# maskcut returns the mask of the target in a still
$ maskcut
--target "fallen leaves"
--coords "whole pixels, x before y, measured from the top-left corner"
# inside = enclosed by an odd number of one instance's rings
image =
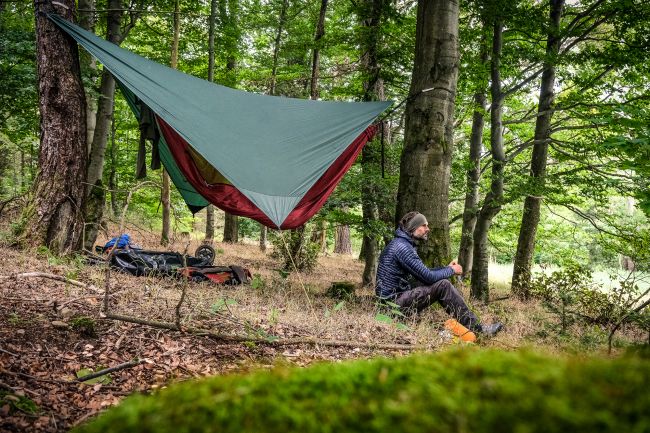
[[[278,357],[296,365],[305,366],[317,360],[337,360],[345,358],[369,356],[373,351],[337,347],[291,346],[275,348],[264,345],[219,341],[212,338],[105,319],[99,311],[99,304],[94,292],[51,279],[37,282],[25,278],[0,281],[0,382],[8,384],[10,388],[0,400],[0,432],[63,432],[120,402],[126,396],[135,392],[147,393],[175,382],[200,377],[272,367]],[[267,336],[287,338],[305,336],[305,330],[299,325],[284,322],[277,316],[286,312],[281,308],[260,308],[264,316],[245,322],[245,328],[230,316],[228,308],[246,307],[247,300],[225,303],[218,313],[210,313],[210,306],[217,302],[206,297],[205,311],[199,311],[200,297],[189,300],[184,306],[186,326],[203,326],[225,332],[262,332]],[[136,278],[113,273],[111,285],[124,293],[111,298],[112,307],[129,309],[128,313],[150,320],[171,321],[178,291],[174,281]],[[14,250],[0,248],[0,266],[9,269],[18,262],[27,272],[30,267],[57,275],[65,275],[67,271],[63,265],[51,265]],[[81,374],[115,366],[138,358],[143,362],[134,367],[110,373],[110,383],[77,383],[74,379]],[[74,317],[90,317],[95,321],[96,335],[90,336],[78,331],[71,324]],[[76,279],[102,286],[101,270],[82,267]],[[35,412],[21,411],[15,407],[16,400],[34,403]],[[209,294],[212,288],[205,286],[192,286],[191,291],[199,288]],[[361,339],[372,340],[372,335],[364,334]],[[58,311],[54,307],[66,304]],[[249,300],[262,304],[263,300]]]

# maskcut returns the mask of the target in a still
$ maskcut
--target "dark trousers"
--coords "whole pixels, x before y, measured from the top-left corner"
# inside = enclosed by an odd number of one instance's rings
[[[418,313],[435,302],[439,302],[446,312],[452,316],[468,329],[475,331],[480,330],[479,320],[474,313],[470,311],[461,294],[452,284],[449,280],[443,279],[429,286],[419,286],[401,293],[396,299],[395,302],[405,314],[414,313]]]

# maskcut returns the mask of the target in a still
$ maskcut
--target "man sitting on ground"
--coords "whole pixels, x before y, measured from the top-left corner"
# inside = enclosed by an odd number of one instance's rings
[[[500,331],[503,325],[499,323],[488,325],[482,325],[477,317],[468,307],[459,292],[448,279],[454,275],[462,275],[462,266],[452,261],[448,266],[431,269],[426,267],[416,252],[415,240],[424,241],[428,238],[428,223],[425,216],[417,212],[408,212],[401,220],[394,239],[383,250],[379,259],[377,274],[376,294],[381,300],[395,302],[404,313],[419,312],[435,302],[439,302],[446,312],[471,331],[491,336]],[[412,286],[408,280],[410,275],[418,281],[419,285]]]

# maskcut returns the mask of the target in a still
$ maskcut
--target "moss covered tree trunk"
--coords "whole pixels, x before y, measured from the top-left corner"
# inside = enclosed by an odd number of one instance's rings
[[[536,232],[540,219],[540,213],[546,174],[547,158],[554,98],[555,100],[555,68],[554,63],[560,47],[560,24],[564,0],[550,0],[550,23],[546,51],[547,56],[542,74],[537,116],[536,120],[533,151],[531,159],[530,177],[532,185],[532,194],[526,195],[514,265],[511,288],[514,294],[523,299],[528,298],[532,262],[535,245]]]
[[[419,253],[424,262],[430,266],[448,263],[450,256],[450,246],[448,212],[448,195],[453,145],[453,120],[459,63],[458,35],[459,3],[453,0],[419,0],[418,6],[415,61],[410,89],[410,98],[406,106],[404,150],[402,154],[398,195],[395,218],[399,219],[407,212],[417,210],[427,217],[430,229],[429,240],[420,246]]]
[[[86,101],[80,73],[79,55],[76,42],[40,12],[53,12],[72,21],[75,4],[72,0],[60,0],[56,5],[49,1],[35,2],[39,105],[41,134],[40,141],[39,171],[33,186],[31,201],[24,211],[23,218],[24,224],[21,228],[21,238],[27,245],[44,245],[58,253],[66,253],[80,249],[83,229],[83,213],[85,202],[85,189],[84,184],[87,161],[86,118]]]

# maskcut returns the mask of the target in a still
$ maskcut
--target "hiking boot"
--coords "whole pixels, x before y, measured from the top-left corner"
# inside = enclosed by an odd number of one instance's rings
[[[481,331],[480,331],[483,335],[491,337],[495,336],[503,327],[503,323],[497,322],[489,325],[481,325]]]

